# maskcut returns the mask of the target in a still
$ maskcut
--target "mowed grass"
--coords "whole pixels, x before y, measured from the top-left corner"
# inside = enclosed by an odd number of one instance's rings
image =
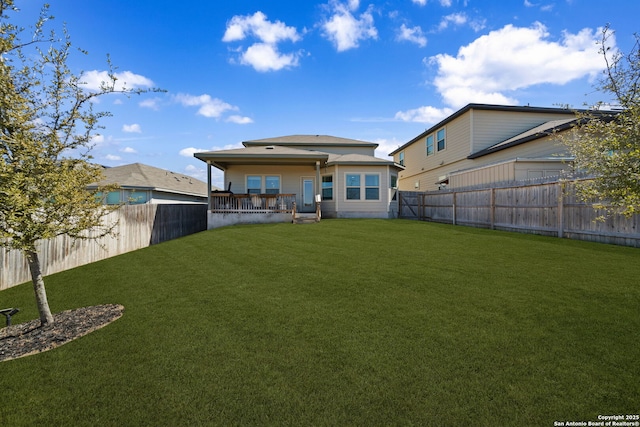
[[[9,426],[57,425],[80,426],[305,425],[550,426],[556,421],[597,420],[598,414],[636,414],[640,408],[640,258],[638,249],[403,220],[324,220],[318,224],[237,226],[204,232],[47,277],[49,300],[54,312],[90,305],[116,303],[125,305],[125,315],[111,325],[52,351],[0,364],[0,421]],[[17,322],[37,317],[31,288],[28,284],[0,292],[0,305],[21,307]]]

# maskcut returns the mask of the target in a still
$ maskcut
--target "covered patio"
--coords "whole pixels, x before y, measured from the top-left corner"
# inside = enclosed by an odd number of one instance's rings
[[[321,216],[320,190],[320,168],[327,162],[329,155],[323,152],[276,146],[260,146],[247,148],[196,153],[195,157],[207,163],[207,181],[211,189],[212,179],[212,166],[223,171],[226,190],[210,192],[208,199],[208,229],[229,225],[276,222],[295,222],[300,216],[313,215],[314,220],[319,220]]]

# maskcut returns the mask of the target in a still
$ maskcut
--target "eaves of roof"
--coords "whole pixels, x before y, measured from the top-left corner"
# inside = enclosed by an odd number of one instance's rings
[[[370,166],[393,166],[403,170],[404,167],[390,160],[382,159],[377,157],[358,154],[346,154],[342,155],[330,154],[329,158],[327,162],[327,166],[338,165]]]
[[[316,151],[277,146],[256,146],[244,148],[228,150],[223,150],[195,153],[194,157],[209,163],[219,169],[224,171],[230,164],[291,164],[312,163],[316,161],[326,162],[329,157],[327,153]]]

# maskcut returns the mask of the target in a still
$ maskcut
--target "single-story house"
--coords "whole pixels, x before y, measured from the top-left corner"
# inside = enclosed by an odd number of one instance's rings
[[[113,167],[103,167],[103,179],[99,182],[89,185],[88,189],[94,189],[100,186],[116,184],[120,187],[117,191],[110,192],[105,199],[107,204],[198,204],[205,204],[209,193],[207,183],[186,175],[162,169],[139,163]]]
[[[225,191],[211,192],[209,200],[209,228],[238,223],[292,221],[297,215],[306,214],[317,221],[321,218],[388,218],[397,216],[397,204],[395,196],[398,173],[404,168],[390,160],[378,158],[374,155],[377,143],[323,135],[292,135],[242,142],[244,148],[195,153],[195,157],[207,163],[208,181],[211,182],[211,167],[224,171]]]
[[[576,111],[564,108],[548,108],[524,106],[511,106],[480,104],[469,104],[390,153],[396,162],[406,167],[399,175],[398,188],[404,191],[428,191],[446,188],[457,188],[511,181],[519,181],[558,175],[572,167],[572,158],[560,139],[559,134],[577,125]],[[604,111],[594,113],[610,114],[615,112]]]

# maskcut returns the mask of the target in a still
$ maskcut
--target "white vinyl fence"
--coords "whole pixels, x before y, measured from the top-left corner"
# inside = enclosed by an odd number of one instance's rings
[[[117,237],[107,237],[96,240],[73,240],[67,236],[58,236],[57,238],[39,242],[37,246],[43,274],[48,275],[93,262],[201,231],[207,228],[207,207],[203,204],[177,204],[173,205],[157,204],[146,204],[142,205],[127,205],[110,214],[107,218],[108,223],[118,222],[116,229]],[[0,247],[0,290],[8,288],[31,280],[27,261],[20,251],[10,250]]]

